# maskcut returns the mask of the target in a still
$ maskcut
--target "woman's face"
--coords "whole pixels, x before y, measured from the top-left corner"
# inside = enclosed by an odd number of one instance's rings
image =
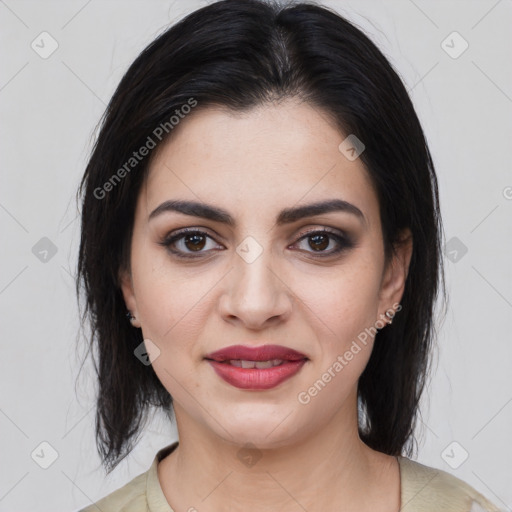
[[[214,109],[197,110],[181,121],[169,141],[155,155],[137,203],[131,250],[131,274],[122,274],[122,287],[126,304],[141,326],[144,340],[151,340],[152,365],[160,380],[172,396],[179,427],[192,426],[236,444],[252,442],[263,449],[281,446],[307,437],[341,421],[352,424],[356,418],[356,384],[370,357],[375,330],[385,325],[383,314],[400,303],[410,256],[410,245],[400,251],[385,269],[384,250],[377,198],[360,158],[350,159],[338,147],[345,138],[318,109],[290,100],[277,105],[262,106],[243,114]],[[206,357],[213,352],[232,345],[258,346],[267,344],[280,345],[302,353],[307,359],[295,374],[267,390],[238,387],[221,378]],[[222,222],[220,218],[209,218],[158,207],[169,201],[191,201],[224,211],[233,223]],[[307,205],[335,200],[346,202],[347,208],[303,216],[284,214]],[[165,241],[185,228],[202,233],[188,233],[164,246]],[[269,371],[238,369],[236,373]]]

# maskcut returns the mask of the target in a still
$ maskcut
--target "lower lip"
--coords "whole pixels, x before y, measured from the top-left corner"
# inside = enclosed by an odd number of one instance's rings
[[[212,366],[217,374],[224,380],[235,387],[243,389],[263,390],[273,388],[298,373],[306,361],[306,359],[296,361],[288,361],[278,366],[264,369],[252,368],[250,369],[233,366],[228,363],[223,363],[211,360],[207,360]]]

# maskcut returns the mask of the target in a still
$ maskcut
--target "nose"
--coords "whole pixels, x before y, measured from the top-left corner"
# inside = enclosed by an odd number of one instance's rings
[[[231,322],[240,322],[248,329],[260,329],[287,320],[291,313],[294,298],[290,285],[282,271],[280,272],[278,266],[272,264],[270,251],[266,249],[252,262],[236,255],[234,259],[234,267],[227,277],[226,287],[219,301],[219,309],[223,318]]]

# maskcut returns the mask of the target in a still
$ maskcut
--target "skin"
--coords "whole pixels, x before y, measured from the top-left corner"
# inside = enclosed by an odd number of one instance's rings
[[[158,465],[158,475],[165,497],[175,511],[248,511],[397,511],[400,507],[400,479],[397,459],[372,450],[359,439],[357,427],[357,382],[369,359],[374,341],[370,335],[367,345],[307,404],[298,403],[298,393],[308,390],[365,329],[373,326],[402,297],[412,249],[410,236],[386,267],[378,201],[361,159],[350,161],[337,148],[345,138],[322,111],[291,98],[278,104],[266,104],[243,114],[212,108],[198,110],[183,119],[151,161],[148,177],[137,201],[129,270],[119,272],[126,306],[137,319],[133,322],[161,351],[152,364],[159,379],[173,397],[180,445]],[[298,374],[269,391],[238,390],[218,377],[204,357],[214,351],[233,344],[269,344],[287,345],[310,358]],[[168,211],[148,221],[149,213],[168,199],[194,200],[213,204],[228,210],[237,222],[233,228],[211,220]],[[282,209],[333,198],[347,200],[363,212],[365,221],[348,212],[333,212],[303,219],[289,225],[276,226],[275,219]],[[188,227],[206,231],[211,238],[201,239],[200,252],[194,252],[194,243],[182,238],[173,248],[199,257],[194,260],[180,260],[159,244],[169,233]],[[322,258],[318,246],[327,254],[339,245],[331,237],[328,246],[300,236],[306,231],[327,229],[349,233],[356,246],[340,253]],[[263,250],[260,256],[249,264],[235,250],[248,235],[254,238]],[[248,468],[236,455],[248,442],[255,446],[260,460]]]

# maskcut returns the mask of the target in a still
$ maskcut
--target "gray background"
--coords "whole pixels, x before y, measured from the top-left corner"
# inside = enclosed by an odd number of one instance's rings
[[[34,511],[75,510],[93,502],[148,468],[157,450],[176,439],[176,432],[157,414],[137,447],[107,480],[102,473],[93,438],[95,385],[89,360],[75,385],[84,348],[76,343],[78,319],[73,283],[80,225],[74,195],[93,141],[94,129],[121,76],[140,51],[170,24],[206,2],[178,1],[41,1],[0,0],[1,46],[0,105],[2,119],[0,140],[1,174],[0,202],[1,248],[0,292],[2,356],[0,360],[0,511]],[[436,1],[404,0],[396,1],[324,1],[368,33],[399,72],[411,94],[431,148],[438,173],[447,246],[445,256],[450,300],[447,316],[440,329],[434,376],[423,399],[418,461],[445,470],[467,481],[505,510],[512,508],[512,431],[511,336],[512,302],[511,251],[512,177],[509,154],[512,138],[511,1]],[[59,45],[55,52],[43,59],[40,53],[51,50],[52,38]],[[51,463],[52,448],[59,455],[46,470],[39,466]]]

